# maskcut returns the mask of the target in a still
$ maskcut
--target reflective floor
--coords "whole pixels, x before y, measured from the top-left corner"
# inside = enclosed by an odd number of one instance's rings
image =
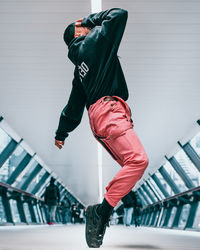
[[[4,226],[0,227],[0,250],[75,250],[88,249],[84,237],[84,225],[69,225],[65,226],[59,225],[54,226],[8,226],[10,227]],[[123,226],[111,226],[107,231],[102,249],[112,249],[123,250],[127,249],[140,250],[147,250],[152,249],[159,250],[200,250],[200,232],[195,232],[163,229],[145,228],[138,228],[131,227],[127,228]]]

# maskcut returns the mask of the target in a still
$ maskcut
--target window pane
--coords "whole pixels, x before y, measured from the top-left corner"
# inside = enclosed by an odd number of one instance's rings
[[[36,167],[38,163],[33,159],[34,160],[31,160],[24,170],[21,173],[13,184],[14,187],[21,188],[26,180],[29,176],[33,169]]]
[[[19,164],[25,156],[26,155],[26,151],[20,146],[18,146],[13,153],[6,161],[0,169],[0,181],[3,182],[7,182],[8,179]]]
[[[47,223],[47,220],[45,211],[44,207],[41,207],[42,218],[43,218],[44,223]]]
[[[42,169],[38,174],[32,181],[30,185],[26,191],[32,193],[33,190],[40,180],[41,178],[44,174],[46,172],[45,169]]]
[[[198,202],[198,208],[197,206],[196,214],[193,225],[193,228],[196,229],[200,230],[200,202]]]
[[[165,198],[165,197],[158,187],[157,185],[151,177],[150,179],[148,179],[149,182],[154,190],[160,198],[161,200]]]
[[[173,195],[174,195],[174,193],[170,186],[168,184],[160,173],[158,171],[155,173],[158,178],[166,191],[168,192],[170,196]]]
[[[27,222],[30,223],[32,222],[31,215],[29,209],[28,203],[24,203],[23,205],[26,218]]]
[[[200,158],[200,133],[198,133],[190,142],[191,145],[199,156]]]
[[[188,157],[182,149],[177,153],[174,155],[176,156],[174,156],[181,166],[185,172],[193,182],[195,186],[199,186],[200,182],[200,173]]]
[[[141,202],[142,202],[142,206],[144,206],[148,205],[143,196],[142,196],[140,191],[138,189],[137,191],[138,195]]]
[[[146,199],[148,202],[148,204],[152,204],[153,203],[150,199],[148,195],[146,193],[142,187],[140,187],[140,189],[143,195]]]
[[[159,225],[160,226],[162,227],[164,223],[165,218],[167,213],[167,209],[165,207],[164,209],[163,207],[162,212]]]
[[[146,183],[144,183],[145,187],[146,187],[150,194],[153,198],[155,201],[159,201],[158,200],[151,189],[149,187]],[[149,196],[149,198],[150,198],[150,197]],[[153,201],[152,202],[153,204]]]
[[[0,224],[8,222],[6,220],[6,216],[4,208],[2,201],[2,197],[0,195]]]
[[[19,212],[18,211],[17,204],[16,200],[11,199],[10,201],[9,199],[11,210],[12,215],[13,219],[13,222],[16,223],[20,223],[21,222],[20,219]]]
[[[51,176],[49,176],[45,182],[38,191],[35,195],[39,196],[40,198],[42,196],[46,188],[50,181]]]
[[[180,219],[179,223],[178,228],[183,229],[184,229],[185,226],[187,221],[188,215],[189,217],[190,206],[191,205],[188,204],[184,205],[182,210]]]
[[[183,181],[176,171],[174,169],[169,162],[166,162],[163,167],[164,167],[172,179],[178,187],[180,191],[181,192],[186,191],[188,189],[185,185]]]
[[[36,220],[39,224],[40,221],[40,218],[38,213],[38,209],[36,205],[33,206],[33,207],[36,218]]]
[[[174,220],[177,209],[177,207],[173,207],[171,211],[170,219],[169,219],[168,223],[168,227],[171,228]]]
[[[10,136],[8,136],[6,132],[2,129],[0,127],[0,155],[1,153],[5,148],[11,140]]]

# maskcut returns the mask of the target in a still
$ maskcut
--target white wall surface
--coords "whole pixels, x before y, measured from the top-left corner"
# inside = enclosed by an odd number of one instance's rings
[[[97,145],[89,128],[87,112],[85,112],[82,123],[66,140],[64,149],[60,151],[54,146],[54,133],[57,127],[60,112],[66,103],[71,89],[71,82],[73,75],[73,66],[67,57],[67,49],[62,39],[63,31],[68,24],[90,13],[90,1],[54,1],[46,0],[40,1],[0,0],[0,106],[1,114],[5,119],[16,131],[42,158],[46,164],[60,176],[73,193],[77,195],[84,204],[98,202]],[[182,139],[196,129],[196,120],[199,119],[200,94],[200,1],[171,0],[141,0],[117,1],[103,0],[103,9],[118,7],[127,9],[129,13],[127,26],[119,52],[121,62],[129,88],[130,96],[128,102],[132,109],[136,130],[149,156],[150,163],[145,176],[160,166],[164,159],[164,155],[173,153],[177,150],[176,141]],[[103,182],[105,187],[120,167],[103,150]]]

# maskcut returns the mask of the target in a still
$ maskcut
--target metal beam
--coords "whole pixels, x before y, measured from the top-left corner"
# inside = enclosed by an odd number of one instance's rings
[[[153,210],[153,214],[150,224],[150,226],[153,226],[155,223],[156,216],[158,211],[156,209],[154,212]]]
[[[21,188],[22,190],[26,190],[32,181],[35,177],[41,170],[42,168],[40,164],[37,164],[36,166],[30,174],[29,176],[24,183]]]
[[[27,223],[27,222],[24,210],[23,203],[21,197],[22,196],[18,196],[16,199],[17,203],[17,207],[19,212],[21,222],[26,223]]]
[[[183,149],[186,154],[193,163],[194,165],[198,170],[199,172],[200,170],[200,158],[199,156],[189,142],[188,141],[185,145],[181,145],[180,141],[179,143],[178,141],[179,146]]]
[[[160,200],[160,198],[155,191],[153,187],[152,189],[152,185],[154,184],[150,183],[149,182],[147,179],[146,183],[153,193],[158,201]]]
[[[189,177],[185,172],[179,163],[175,158],[173,155],[169,160],[166,156],[165,156],[167,160],[171,163],[172,166],[182,179],[187,187],[189,188],[193,188],[195,187],[192,181]]]
[[[154,181],[157,185],[158,187],[165,197],[169,197],[170,196],[166,189],[164,187],[158,178],[154,173],[152,176],[151,176]]]
[[[156,201],[149,191],[145,185],[146,184],[142,184],[141,186],[144,190],[152,202],[155,203]]]
[[[176,194],[181,192],[178,187],[174,182],[173,180],[166,170],[163,166],[161,166],[158,171],[160,172],[160,173],[169,185],[175,194]]]
[[[172,228],[176,228],[175,227],[177,228],[178,227],[181,214],[183,207],[183,205],[179,205],[177,208],[176,212],[172,226]]]
[[[31,155],[27,153],[24,158],[23,158],[19,164],[15,169],[9,178],[7,182],[7,183],[11,185],[12,184],[14,183],[16,179],[20,174],[26,167],[30,161],[34,156],[34,154],[31,158]]]
[[[142,195],[142,199],[140,200],[144,200],[147,205],[149,204],[149,203],[146,198],[143,194],[143,193],[140,188],[138,189],[137,190],[137,191],[141,198]],[[145,205],[145,204],[144,203],[144,205]]]
[[[45,182],[48,178],[50,175],[47,171],[42,177],[35,187],[34,188],[32,192],[34,194],[36,194],[40,189]]]
[[[167,209],[167,212],[164,220],[164,222],[162,226],[163,227],[168,227],[168,223],[170,218],[172,209],[174,207],[169,207],[165,209]]]
[[[161,210],[162,212],[161,207],[157,212],[158,215],[156,215],[156,219],[154,225],[152,226],[157,227],[159,220],[161,212]]]
[[[141,193],[143,196],[143,197],[147,198],[144,200],[148,203],[146,204],[150,204],[148,197],[146,195],[144,190],[142,186],[140,186]]]
[[[37,222],[35,214],[33,207],[33,205],[31,201],[28,201],[28,206],[30,213],[32,222],[34,223],[38,223]]]
[[[2,166],[9,157],[11,155],[22,140],[18,143],[12,139],[6,147],[2,152],[0,155],[0,169]]]
[[[7,194],[7,190],[5,189],[4,189],[0,192],[2,192],[2,204],[3,204],[6,217],[7,222],[10,223],[14,223],[13,219],[10,205],[9,198]]]
[[[190,208],[189,215],[187,219],[186,226],[185,224],[185,229],[188,228],[192,228],[193,226],[194,221],[196,214],[198,206],[198,201],[193,203],[192,203]]]

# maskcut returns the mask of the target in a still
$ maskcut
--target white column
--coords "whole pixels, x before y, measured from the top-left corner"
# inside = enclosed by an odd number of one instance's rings
[[[99,202],[102,202],[103,196],[103,177],[102,160],[102,155],[103,157],[102,152],[103,154],[102,149],[102,147],[100,143],[97,143],[98,159],[98,176],[99,192]],[[96,13],[102,11],[102,0],[91,0],[91,11],[92,13]]]

